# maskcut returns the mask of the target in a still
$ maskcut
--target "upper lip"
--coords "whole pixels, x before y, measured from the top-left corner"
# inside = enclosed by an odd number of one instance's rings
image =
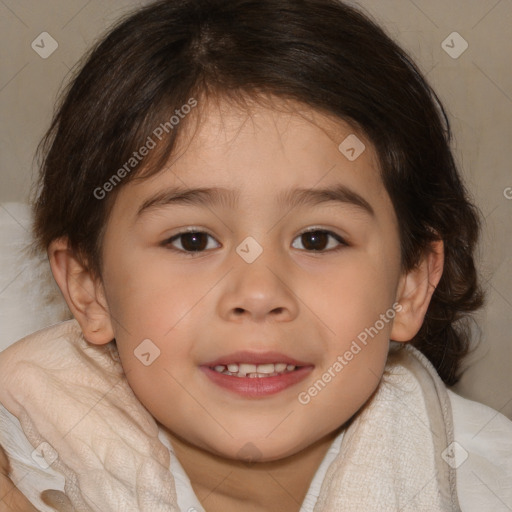
[[[272,363],[284,363],[299,366],[312,366],[311,363],[300,361],[278,352],[270,351],[265,352],[243,351],[238,351],[220,357],[212,361],[203,364],[202,366],[214,367],[215,366],[232,364],[237,363],[261,364]]]

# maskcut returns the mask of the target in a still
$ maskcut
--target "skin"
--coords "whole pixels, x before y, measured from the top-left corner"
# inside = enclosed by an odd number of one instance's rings
[[[10,471],[10,467],[8,459],[2,447],[0,445],[0,512],[38,512],[17,488],[9,477]]]
[[[102,279],[95,279],[69,250],[65,238],[54,241],[48,250],[54,275],[88,342],[103,345],[115,337],[126,376],[137,397],[164,428],[206,511],[298,511],[314,474],[339,429],[370,399],[382,376],[390,339],[407,342],[419,331],[433,291],[442,274],[443,243],[436,243],[411,272],[401,270],[399,232],[393,207],[380,178],[378,160],[371,142],[344,122],[296,105],[295,112],[253,104],[249,113],[224,102],[202,104],[204,116],[198,130],[183,139],[173,163],[149,179],[128,183],[119,190],[104,233]],[[248,400],[216,386],[197,368],[202,364],[240,349],[259,351],[276,350],[315,366],[305,380],[277,394]],[[170,205],[150,208],[137,218],[138,208],[155,193],[177,185],[189,187],[225,187],[239,191],[239,205]],[[357,205],[334,203],[312,206],[279,206],[276,195],[296,187],[333,187],[341,183],[364,198],[373,207],[373,216]],[[350,346],[353,340],[396,303],[402,306],[394,318],[305,406],[298,401],[298,394],[308,389]],[[184,238],[164,243],[189,226],[208,233],[206,250],[191,257],[183,251]],[[342,245],[330,236],[322,251],[308,251],[302,233],[312,228],[330,231],[346,240]],[[354,132],[367,148],[355,161],[350,161],[337,149],[340,142]],[[244,261],[235,250],[248,235],[254,238],[264,251],[252,264]],[[146,367],[133,354],[144,339],[149,339],[160,349],[160,356]],[[248,442],[255,446],[258,463],[246,464],[239,452]]]

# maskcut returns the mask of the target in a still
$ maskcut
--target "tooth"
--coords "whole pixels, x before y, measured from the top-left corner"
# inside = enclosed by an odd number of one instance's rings
[[[256,365],[252,364],[247,364],[243,363],[238,365],[238,371],[246,375],[249,373],[253,373],[256,372]]]
[[[270,364],[261,364],[257,366],[256,370],[258,373],[269,374],[274,372],[274,364],[272,363],[268,363]]]
[[[277,376],[278,375],[295,370],[297,366],[284,363],[268,363],[257,365],[246,363],[231,363],[227,365],[215,365],[214,370],[225,375],[240,377],[256,378]]]

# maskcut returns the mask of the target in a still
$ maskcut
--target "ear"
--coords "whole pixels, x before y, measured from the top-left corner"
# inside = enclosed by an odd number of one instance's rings
[[[431,243],[430,249],[426,251],[416,266],[400,278],[396,300],[402,308],[397,308],[392,330],[390,336],[391,340],[402,342],[410,341],[415,336],[422,326],[431,298],[442,276],[444,263],[444,243],[440,240]]]
[[[79,323],[85,338],[90,343],[100,345],[105,344],[113,340],[114,336],[107,304],[101,279],[93,277],[92,273],[79,260],[69,246],[68,238],[60,238],[51,242],[48,249],[48,255],[53,275],[74,317]]]

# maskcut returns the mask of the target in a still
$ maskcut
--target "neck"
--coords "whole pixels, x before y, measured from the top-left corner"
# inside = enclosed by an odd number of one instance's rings
[[[176,456],[190,479],[194,492],[207,512],[238,510],[248,511],[287,512],[299,511],[316,471],[340,429],[333,432],[296,454],[276,461],[251,463],[221,457],[199,448],[170,432],[164,428],[173,446]]]

